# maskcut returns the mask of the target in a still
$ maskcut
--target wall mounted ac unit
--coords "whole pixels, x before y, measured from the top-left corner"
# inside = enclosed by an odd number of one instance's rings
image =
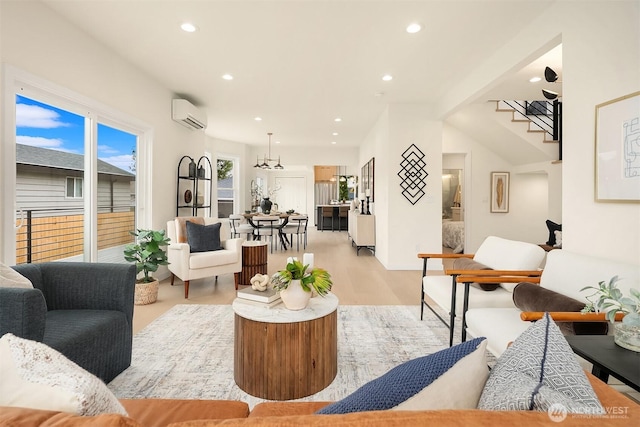
[[[206,114],[188,101],[184,99],[172,99],[172,119],[177,122],[190,129],[204,129],[207,125],[207,119]]]

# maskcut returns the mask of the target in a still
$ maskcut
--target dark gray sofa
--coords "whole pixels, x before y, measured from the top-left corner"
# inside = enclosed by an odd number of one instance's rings
[[[129,264],[48,262],[48,263],[19,265],[12,267],[32,282],[34,289],[12,288],[0,288],[0,336],[9,333],[28,339],[42,342],[59,351],[71,360],[108,383],[131,364],[132,344],[132,323],[136,274],[135,265]]]

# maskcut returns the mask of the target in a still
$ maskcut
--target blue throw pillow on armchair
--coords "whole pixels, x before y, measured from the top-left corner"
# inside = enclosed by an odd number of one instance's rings
[[[187,221],[186,223],[187,241],[190,247],[190,253],[215,251],[224,249],[221,245],[220,233],[221,223],[217,223],[208,225],[200,225]]]

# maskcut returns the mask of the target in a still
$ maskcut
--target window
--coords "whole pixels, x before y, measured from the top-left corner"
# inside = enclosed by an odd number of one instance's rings
[[[75,177],[66,177],[66,198],[83,198],[83,179]]]
[[[234,175],[235,163],[233,159],[219,157],[217,160],[217,180],[218,218],[228,218],[229,215],[234,213],[235,190]]]
[[[0,171],[2,178],[10,187],[2,203],[5,217],[16,219],[2,225],[2,236],[15,235],[15,239],[2,239],[2,252],[11,264],[33,263],[57,260],[76,261],[122,262],[122,246],[132,241],[129,231],[139,228],[147,228],[151,221],[151,211],[138,209],[139,205],[150,204],[149,165],[152,128],[134,118],[103,106],[81,95],[19,70],[9,67],[5,75],[10,89],[4,102],[15,102],[15,109],[2,109],[2,118],[9,128],[15,128],[15,134],[7,143],[15,149],[15,164]]]

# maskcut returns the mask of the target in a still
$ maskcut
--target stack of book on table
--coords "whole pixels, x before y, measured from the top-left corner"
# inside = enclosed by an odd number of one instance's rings
[[[244,303],[270,308],[280,303],[281,299],[279,293],[273,289],[268,289],[264,291],[258,291],[249,287],[237,291],[238,301]]]

